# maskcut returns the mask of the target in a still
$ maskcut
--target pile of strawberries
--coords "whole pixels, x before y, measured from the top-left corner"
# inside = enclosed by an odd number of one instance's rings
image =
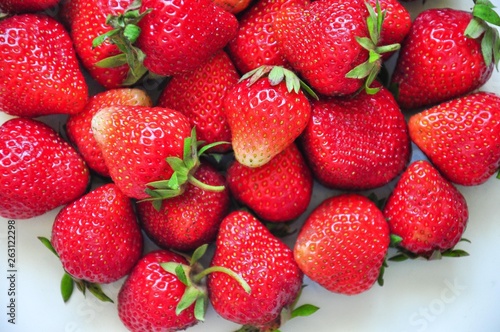
[[[112,301],[99,285],[124,279],[116,304],[120,319],[130,331],[177,331],[202,322],[209,303],[220,316],[254,331],[274,331],[292,317],[314,313],[313,304],[295,308],[305,276],[331,292],[352,295],[368,291],[382,276],[391,245],[400,253],[390,259],[455,257],[468,254],[453,247],[462,239],[469,217],[467,202],[455,185],[476,186],[488,181],[500,168],[500,95],[477,91],[488,81],[500,60],[499,19],[490,0],[471,0],[471,13],[451,8],[425,10],[412,21],[404,5],[396,0],[256,0],[252,1],[210,0],[49,0],[41,1],[5,0],[0,5],[0,110],[12,117],[0,126],[0,216],[11,219],[31,219],[59,207],[50,238],[39,238],[60,260],[65,272],[60,286],[66,302],[75,288],[90,292],[103,301]],[[325,199],[305,219],[292,249],[280,237],[310,206],[315,181],[321,186],[344,192]],[[394,181],[395,187],[386,199],[363,195]],[[56,130],[43,122],[46,114],[64,116],[65,126]],[[410,162],[412,149],[420,149],[428,159]],[[145,236],[156,244],[158,249],[144,253]],[[199,262],[209,246],[213,251],[207,267]],[[387,60],[398,57],[392,74],[386,69]],[[151,82],[160,82],[156,94],[144,88]],[[57,16],[43,13],[58,7]],[[89,94],[91,84],[103,88]]]

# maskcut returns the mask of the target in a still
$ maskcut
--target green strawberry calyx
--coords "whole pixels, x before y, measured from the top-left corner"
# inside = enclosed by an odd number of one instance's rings
[[[475,5],[472,10],[473,18],[467,27],[464,33],[465,36],[476,40],[482,36],[481,43],[481,49],[486,67],[493,63],[498,71],[498,64],[500,60],[500,40],[498,30],[490,25],[500,26],[500,16],[494,10],[495,6],[488,0],[474,0]]]
[[[205,190],[219,192],[225,190],[225,186],[214,186],[206,184],[195,178],[195,174],[200,165],[200,158],[206,151],[215,146],[230,143],[222,141],[201,146],[203,142],[197,140],[196,129],[193,128],[190,136],[184,140],[184,145],[183,158],[175,157],[167,157],[166,161],[174,171],[170,179],[150,182],[145,190],[150,197],[141,200],[140,202],[147,201],[151,201],[156,210],[160,210],[162,200],[172,198],[181,195],[185,190],[188,183]]]
[[[399,262],[411,259],[423,258],[429,260],[439,260],[445,257],[462,257],[469,256],[468,252],[464,250],[460,249],[452,248],[443,251],[439,250],[435,250],[431,252],[424,255],[414,253],[406,249],[401,246],[402,239],[399,235],[391,234],[391,239],[390,246],[398,249],[398,253],[388,259],[390,261]],[[470,243],[470,240],[465,238],[461,238],[459,242],[466,242]]]
[[[106,58],[96,63],[97,67],[111,68],[129,64],[129,71],[127,76],[122,85],[127,86],[135,84],[138,80],[146,74],[148,70],[143,64],[145,54],[138,48],[133,45],[140,35],[141,30],[137,23],[152,10],[148,9],[141,13],[140,9],[142,2],[141,0],[134,0],[126,10],[122,14],[116,15],[108,15],[106,19],[106,24],[112,27],[113,29],[95,38],[92,43],[93,49],[107,41],[117,46],[121,53],[117,55]]]
[[[248,79],[248,86],[252,85],[262,78],[267,77],[271,85],[275,86],[283,82],[285,82],[288,92],[298,93],[301,89],[311,96],[313,98],[317,100],[318,98],[317,94],[302,80],[292,71],[281,66],[263,65],[259,67],[250,71],[245,74],[240,78],[239,82],[241,82]]]
[[[209,274],[215,272],[221,272],[230,276],[239,283],[247,293],[251,293],[251,288],[242,276],[227,268],[218,266],[212,266],[204,269],[199,260],[203,257],[207,250],[209,244],[204,244],[195,250],[190,258],[182,253],[178,253],[188,259],[189,265],[173,262],[166,262],[159,264],[163,269],[168,272],[175,275],[187,288],[176,307],[176,313],[177,315],[194,304],[194,315],[197,320],[203,321],[208,304],[208,293],[205,282],[205,277]]]
[[[364,88],[367,94],[374,94],[380,90],[379,86],[375,88],[370,87],[377,77],[382,67],[383,60],[381,55],[385,53],[396,51],[400,49],[400,44],[398,43],[387,45],[378,45],[380,41],[380,34],[382,30],[382,25],[385,19],[386,11],[382,11],[379,3],[377,0],[375,10],[367,1],[366,6],[369,12],[369,16],[367,18],[367,24],[369,35],[371,37],[356,37],[356,39],[361,46],[369,52],[367,61],[357,66],[346,74],[346,78],[359,79],[365,79]]]
[[[87,280],[78,279],[72,276],[65,270],[60,284],[61,295],[65,304],[70,298],[73,293],[74,288],[75,284],[77,288],[85,296],[87,290],[97,298],[101,301],[105,302],[109,302],[113,303],[113,301],[110,297],[106,295],[99,284],[86,281]],[[56,257],[60,258],[49,239],[40,236],[38,238],[46,248],[48,248]]]

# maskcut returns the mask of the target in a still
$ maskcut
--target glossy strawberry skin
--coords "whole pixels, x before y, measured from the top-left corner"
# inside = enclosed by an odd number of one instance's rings
[[[352,98],[330,98],[312,102],[312,113],[311,120],[301,136],[300,141],[303,150],[315,177],[326,187],[352,190],[363,190],[376,188],[386,184],[402,172],[409,160],[410,154],[410,140],[406,123],[403,115],[392,95],[383,87],[376,95],[369,95],[363,92]]]
[[[232,136],[232,144],[236,159],[242,164],[251,167],[257,167],[262,166],[287,147],[301,134],[310,119],[311,109],[309,101],[302,91],[296,92],[288,92],[285,81],[273,86],[267,78],[262,78],[250,85],[248,80],[242,80],[228,91],[224,103],[226,113]]]
[[[36,120],[25,118],[14,118],[4,123],[0,128],[0,215],[5,218],[28,219],[45,213],[57,207],[70,202],[84,194],[89,182],[89,171],[81,156],[50,127]]]
[[[312,2],[310,6],[305,9],[298,6],[292,6],[282,9],[277,15],[274,23],[279,49],[291,66],[316,92],[326,95],[342,95],[351,94],[357,91],[362,87],[363,81],[345,77],[348,72],[367,60],[368,54],[357,41],[355,37],[368,37],[368,32],[366,20],[369,14],[364,1],[352,0],[348,1],[336,0],[320,0]]]
[[[212,55],[226,45],[228,41],[234,37],[238,26],[238,22],[235,16],[219,7],[210,0],[195,1],[191,0],[183,1],[157,0],[142,0],[141,12],[149,8],[154,9],[140,21],[139,26],[142,30],[140,37],[137,41],[137,45],[146,55],[144,62],[145,67],[155,74],[169,76],[196,69]]]
[[[235,211],[228,215],[222,222],[216,243],[216,249],[211,264],[213,266],[222,266],[228,268],[241,275],[251,288],[250,294],[246,293],[242,287],[231,277],[223,273],[212,273],[208,275],[207,284],[210,300],[216,312],[224,318],[237,323],[261,327],[267,326],[278,318],[283,307],[291,304],[296,298],[301,287],[303,275],[294,261],[292,251],[280,240],[272,235],[254,216],[247,212],[241,211]]]
[[[121,320],[127,329],[134,332],[167,331],[179,331],[195,325],[197,321],[194,316],[193,305],[177,316],[175,309],[185,291],[186,287],[175,275],[165,271],[159,264],[166,262],[175,262],[183,264],[188,264],[184,257],[171,251],[161,250],[154,250],[141,258],[121,287],[118,297],[118,313]]]
[[[104,87],[110,89],[121,87],[126,79],[129,68],[127,64],[115,67],[104,68],[97,65],[98,61],[120,54],[121,52],[116,45],[106,42],[96,47],[92,45],[93,40],[97,37],[113,29],[112,27],[106,24],[106,19],[108,15],[117,15],[123,13],[128,6],[132,3],[132,0],[71,0],[68,10],[71,10],[73,14],[69,13],[70,25],[70,33],[74,42],[75,49],[84,66],[88,71],[91,77]]]
[[[12,115],[28,117],[35,117],[50,114],[75,114],[82,110],[88,98],[88,88],[80,69],[71,39],[61,23],[47,16],[34,14],[23,14],[12,16],[0,21],[0,110]],[[32,49],[38,50],[34,53]]]
[[[159,98],[158,102],[158,106],[171,108],[180,112],[187,116],[190,121],[192,127],[196,127],[197,139],[208,144],[216,142],[231,142],[231,134],[223,104],[223,101],[227,91],[238,82],[240,77],[236,69],[226,53],[221,50],[215,54],[205,63],[193,71],[173,76],[169,81]],[[228,152],[232,147],[228,144],[224,144],[210,149],[214,152]]]
[[[398,86],[398,101],[403,109],[413,109],[437,104],[473,91],[483,85],[491,76],[493,69],[493,64],[486,66],[481,51],[480,40],[472,39],[465,36],[464,31],[472,18],[472,14],[466,12],[447,8],[442,9],[431,9],[421,12],[415,20],[407,37],[402,45],[393,76],[392,82]]]
[[[288,64],[284,57],[279,51],[275,34],[276,34],[273,22],[279,10],[289,6],[300,6],[305,7],[309,5],[310,0],[260,0],[255,2],[239,19],[239,27],[237,36],[228,43],[227,49],[236,66],[241,73],[246,73],[263,65],[279,65],[287,67]]]
[[[193,250],[206,243],[210,243],[215,240],[220,224],[229,211],[230,199],[228,189],[218,192],[204,190],[188,183],[185,191],[182,195],[162,201],[161,211],[157,211],[150,202],[141,202],[137,204],[137,211],[143,228],[152,240],[161,247],[182,251],[188,251]],[[208,164],[202,163],[194,175],[197,179],[206,184],[217,186],[225,185],[225,178]]]
[[[307,208],[311,200],[313,183],[312,175],[302,155],[296,145],[292,143],[289,147],[275,157],[268,163],[260,167],[254,168],[247,167],[235,161],[227,171],[227,179],[229,188],[236,199],[250,208],[258,217],[270,222],[286,222],[299,217]]]
[[[45,10],[50,8],[58,4],[60,0],[3,0],[0,4],[0,10],[11,13],[20,13],[33,12]]]
[[[402,175],[386,204],[384,208],[384,214],[389,224],[392,234],[402,237],[401,246],[409,251],[429,258],[435,250],[444,251],[453,248],[460,239],[465,229],[468,218],[468,208],[464,197],[452,184],[442,177],[438,171],[427,161],[418,161],[411,164]]]
[[[188,119],[179,112],[167,108],[136,106],[111,106],[100,109],[92,119],[92,131],[104,158],[105,163],[109,170],[110,177],[127,196],[138,199],[143,199],[149,197],[145,191],[149,182],[169,179],[174,171],[166,162],[168,156],[182,158],[183,154],[184,138],[190,137],[191,131]]]
[[[447,179],[455,183],[468,186],[481,184],[487,181],[500,167],[500,97],[492,93],[478,92],[449,101],[423,111],[410,117],[408,124],[411,138]]]
[[[294,247],[294,257],[304,274],[329,291],[349,295],[359,294],[370,289],[377,279],[389,246],[389,228],[382,213],[372,201],[365,197],[358,194],[344,194],[328,198],[315,208],[306,220],[300,231]]]
[[[66,206],[57,215],[53,223],[51,242],[59,257],[65,270],[75,278],[95,283],[108,283],[113,282],[127,275],[132,269],[142,254],[142,235],[130,199],[126,196],[113,184],[105,184]]]
[[[105,163],[100,149],[93,135],[91,124],[92,118],[100,109],[104,107],[120,105],[141,106],[152,106],[152,100],[143,90],[130,88],[124,88],[120,89],[113,89],[104,91],[91,97],[82,111],[77,114],[69,116],[66,125],[66,132],[70,140],[77,148],[89,167],[102,176],[109,177],[109,171]]]

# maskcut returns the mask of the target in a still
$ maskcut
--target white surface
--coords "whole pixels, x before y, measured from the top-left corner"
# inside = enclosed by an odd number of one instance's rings
[[[306,278],[306,285],[300,303],[310,303],[319,306],[320,310],[310,317],[295,319],[281,328],[282,332],[314,331],[318,332],[347,331],[455,331],[459,332],[472,331],[491,332],[500,330],[500,317],[498,313],[500,302],[500,256],[494,251],[500,241],[500,213],[498,207],[500,196],[500,181],[492,177],[486,184],[475,187],[458,187],[466,197],[470,211],[470,220],[464,236],[473,243],[460,243],[459,247],[469,252],[471,256],[455,259],[451,258],[435,261],[416,260],[399,263],[390,263],[385,275],[385,284],[382,288],[376,285],[368,292],[350,297],[327,292]],[[70,302],[64,305],[59,292],[59,283],[63,270],[56,257],[43,247],[36,237],[40,235],[50,237],[52,223],[58,209],[37,218],[16,221],[17,269],[16,298],[16,325],[8,324],[7,220],[0,220],[0,331],[46,331],[83,332],[126,331],[117,315],[116,304],[102,303],[89,294],[86,299],[76,289]],[[222,319],[210,308],[205,321],[187,330],[194,332],[226,332],[233,331],[239,326]],[[408,5],[414,16],[417,12],[432,5],[460,7],[467,10],[473,1],[446,1],[428,0],[424,8],[419,0]],[[313,200],[309,211],[325,198],[338,193],[316,185]],[[482,90],[500,93],[500,74],[496,72]],[[104,290],[115,300],[122,281],[104,286]],[[386,187],[378,191],[383,194],[388,194],[390,188]],[[0,123],[4,122],[7,117],[1,114]],[[494,0],[495,5],[500,5],[500,0]]]

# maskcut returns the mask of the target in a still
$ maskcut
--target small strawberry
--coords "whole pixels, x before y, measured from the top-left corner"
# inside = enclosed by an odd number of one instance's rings
[[[411,116],[408,123],[410,136],[415,143],[449,181],[465,186],[478,185],[487,181],[500,167],[500,97],[492,93],[482,92],[477,92],[438,105]]]
[[[236,199],[250,208],[258,217],[270,222],[284,222],[292,220],[300,216],[307,208],[312,197],[313,180],[311,172],[295,143],[292,144],[266,164],[260,167],[252,168],[243,165],[236,161],[227,169],[227,179],[229,188]]]
[[[496,50],[498,43],[498,33],[480,17],[475,17],[472,13],[450,8],[433,8],[421,12],[414,21],[410,31],[402,46],[392,79],[392,84],[397,91],[398,101],[403,109],[413,109],[437,104],[463,95],[475,90],[484,84],[491,76],[494,66],[499,60],[499,54]],[[488,12],[495,14],[491,7]],[[477,5],[485,1],[475,1]]]
[[[263,66],[243,76],[240,82],[227,92],[224,104],[232,136],[232,143],[236,160],[247,167],[258,167],[265,164],[291,144],[302,132],[310,119],[311,107],[309,101],[300,88],[304,84],[290,71],[280,66]]]
[[[121,287],[118,297],[118,313],[120,319],[128,330],[135,332],[166,331],[176,331],[185,329],[198,323],[194,311],[194,304],[180,312],[175,311],[187,287],[177,276],[164,269],[161,264],[168,262],[182,264],[188,264],[186,258],[176,253],[165,250],[154,250],[141,258]]]
[[[229,210],[230,199],[228,190],[216,191],[206,190],[189,183],[184,192],[180,195],[163,201],[159,211],[149,200],[137,203],[137,212],[143,228],[152,240],[161,247],[183,251],[191,251],[206,243],[214,242],[221,222]],[[226,179],[207,163],[202,163],[194,175],[199,181],[212,186],[224,186]]]
[[[59,3],[60,0],[3,0],[0,3],[0,12],[14,13],[18,13],[35,12],[45,10],[55,6]]]
[[[279,51],[275,34],[274,19],[280,9],[290,6],[299,6],[306,7],[311,2],[308,0],[260,0],[255,2],[239,19],[239,27],[237,36],[228,43],[227,49],[229,54],[240,72],[246,73],[263,65],[277,65],[287,67],[289,66],[283,55]]]
[[[66,206],[58,213],[54,221],[50,243],[46,238],[40,238],[59,258],[65,271],[62,286],[63,298],[66,302],[71,295],[74,282],[84,293],[86,288],[101,299],[109,301],[110,299],[103,295],[98,284],[109,283],[119,280],[130,272],[142,254],[142,234],[138,225],[131,201],[113,184],[105,184]]]
[[[231,142],[231,134],[224,109],[223,102],[226,93],[231,87],[237,83],[240,77],[233,64],[226,53],[221,50],[214,55],[205,63],[193,71],[171,77],[165,88],[159,98],[158,102],[158,106],[171,108],[182,113],[187,116],[190,121],[191,126],[196,127],[197,135],[200,140],[208,144],[222,141]],[[228,144],[213,147],[212,151],[221,152],[226,152],[232,147]]]
[[[438,171],[427,161],[417,161],[412,163],[402,175],[393,192],[387,201],[383,211],[389,225],[391,233],[401,238],[400,246],[411,253],[429,258],[438,256],[444,252],[451,250],[460,240],[465,229],[468,218],[468,209],[465,199],[458,189],[440,175]]]
[[[91,123],[92,132],[103,155],[104,160],[112,179],[127,196],[139,199],[144,199],[150,197],[146,192],[147,184],[154,181],[169,179],[174,172],[170,165],[164,160],[168,157],[183,157],[184,138],[190,137],[191,129],[187,118],[179,112],[166,108],[138,106],[111,106],[100,109],[94,116]]]
[[[376,188],[386,184],[403,171],[410,158],[410,140],[405,119],[394,98],[385,87],[372,96],[364,91],[350,98],[333,97],[312,102],[312,113],[311,120],[300,138],[302,148],[315,177],[324,185],[328,187],[350,190],[363,190]]]
[[[108,177],[109,173],[100,149],[93,135],[91,124],[93,116],[102,108],[110,106],[124,105],[135,106],[152,106],[152,99],[142,90],[135,88],[123,88],[121,89],[113,89],[102,92],[91,97],[81,113],[69,116],[66,125],[66,130],[68,137],[77,148],[89,167],[100,175]]]
[[[250,0],[213,0],[213,1],[216,5],[233,14],[237,14],[243,11],[250,6],[250,5],[252,1]]]
[[[5,218],[26,219],[41,215],[55,208],[68,203],[78,198],[85,193],[89,182],[89,170],[80,155],[51,128],[39,121],[25,118],[13,118],[0,126],[0,189],[0,215]]]
[[[381,211],[371,200],[358,194],[340,194],[326,199],[309,215],[299,233],[294,248],[294,258],[305,275],[329,291],[349,295],[359,294],[371,288],[380,275],[380,271],[383,265],[390,241],[389,228]]]
[[[35,117],[50,114],[76,114],[82,110],[88,98],[88,88],[80,69],[71,39],[61,23],[47,16],[34,14],[23,14],[9,17],[0,21],[0,110],[12,115],[28,117]]]
[[[276,329],[279,325],[280,313],[294,302],[301,288],[303,276],[293,258],[292,251],[282,242],[277,238],[250,213],[242,211],[237,211],[228,215],[221,224],[211,265],[226,268],[240,275],[250,285],[250,293],[246,292],[231,276],[223,273],[209,273],[207,280],[207,284],[210,300],[215,311],[224,318],[239,324],[250,325],[261,329],[270,328]]]

